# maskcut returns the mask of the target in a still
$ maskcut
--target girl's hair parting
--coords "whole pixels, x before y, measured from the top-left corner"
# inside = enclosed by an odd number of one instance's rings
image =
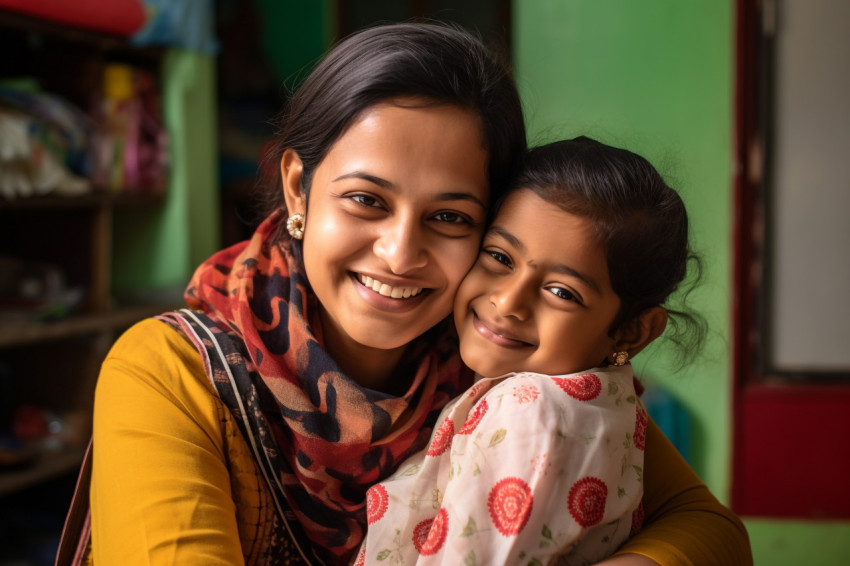
[[[685,279],[691,264],[693,270],[684,297],[701,279],[702,267],[700,259],[692,250],[689,241],[688,218],[684,203],[678,193],[668,186],[656,169],[644,158],[628,150],[613,147],[584,136],[541,146],[527,151],[521,171],[512,186],[513,190],[528,189],[547,201],[570,213],[590,220],[595,227],[597,240],[605,251],[612,287],[621,300],[621,308],[608,334],[652,306],[664,306],[668,312],[671,327],[664,336],[682,349],[682,362],[696,355],[706,334],[706,323],[701,316],[686,309],[673,309],[666,302]]]
[[[261,182],[269,199],[266,214],[284,206],[279,163],[284,151],[289,148],[295,150],[303,165],[302,189],[309,192],[313,174],[332,146],[365,111],[376,104],[401,97],[420,99],[423,105],[456,105],[478,115],[481,119],[482,141],[488,151],[488,176],[491,187],[491,203],[497,200],[516,171],[519,159],[526,148],[525,126],[520,101],[511,68],[476,37],[459,27],[433,22],[418,22],[383,25],[356,32],[330,50],[294,93],[275,121],[277,133],[273,142],[267,146],[261,171],[265,178]]]

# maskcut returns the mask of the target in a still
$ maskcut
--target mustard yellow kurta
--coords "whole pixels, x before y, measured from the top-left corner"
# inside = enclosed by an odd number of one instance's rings
[[[236,425],[206,378],[201,358],[192,345],[165,323],[151,319],[136,324],[116,342],[103,364],[95,397],[92,487],[92,559],[95,564],[148,565],[222,565],[265,564],[264,552],[274,524],[274,507],[248,447]],[[642,532],[619,551],[643,554],[665,565],[752,565],[748,539],[741,521],[711,495],[655,424],[650,422],[647,431],[644,478],[646,523]]]

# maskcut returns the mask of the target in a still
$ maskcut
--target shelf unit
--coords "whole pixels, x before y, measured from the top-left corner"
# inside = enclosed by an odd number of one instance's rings
[[[68,286],[83,288],[84,298],[69,315],[39,322],[0,310],[0,367],[11,384],[11,397],[0,404],[4,408],[26,404],[44,408],[58,415],[74,414],[77,418],[75,437],[86,441],[89,437],[94,388],[100,364],[117,336],[137,321],[179,306],[177,302],[130,304],[118,301],[114,281],[119,277],[132,279],[137,275],[122,273],[116,263],[116,249],[136,250],[155,258],[163,253],[163,243],[152,241],[151,233],[167,231],[169,236],[181,232],[197,234],[197,224],[181,218],[179,212],[187,208],[192,184],[184,170],[183,179],[173,176],[167,194],[136,192],[112,193],[101,190],[79,197],[47,196],[6,200],[0,196],[0,254],[59,266],[66,277]],[[85,109],[87,95],[99,87],[97,71],[107,60],[118,60],[153,70],[166,82],[164,67],[170,56],[184,62],[167,49],[135,48],[122,38],[70,28],[0,9],[0,42],[12,56],[0,64],[0,79],[32,73],[46,90],[58,93]],[[81,462],[84,446],[71,444],[55,451],[44,451],[31,461],[16,467],[0,467],[0,498],[33,487],[52,478],[74,473]],[[185,259],[170,277],[185,282],[197,257],[204,257],[214,246],[216,231],[210,228],[201,238],[207,243],[186,253],[187,244],[176,243],[172,251]],[[186,121],[172,120],[169,132],[185,139]],[[127,220],[147,223],[143,232],[136,235],[126,229]],[[197,176],[203,182],[212,177],[212,160],[207,160],[207,170]],[[182,146],[179,140],[171,150],[172,163],[181,157]],[[161,219],[168,214],[174,218],[170,225]],[[205,190],[215,192],[214,182]],[[190,87],[202,90],[210,84]],[[150,283],[139,281],[140,288]],[[213,225],[218,218],[211,214]]]

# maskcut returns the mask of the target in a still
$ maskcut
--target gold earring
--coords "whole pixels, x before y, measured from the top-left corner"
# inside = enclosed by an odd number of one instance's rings
[[[624,351],[619,351],[612,354],[612,365],[617,366],[622,366],[628,363],[630,357],[628,352]]]
[[[287,221],[286,226],[288,232],[293,239],[300,240],[303,238],[305,225],[305,218],[303,214],[297,213],[290,216]]]

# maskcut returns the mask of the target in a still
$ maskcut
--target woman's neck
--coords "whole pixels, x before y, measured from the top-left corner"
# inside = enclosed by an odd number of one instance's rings
[[[345,374],[361,386],[378,391],[394,394],[404,393],[407,384],[399,383],[392,377],[400,377],[395,370],[399,366],[407,347],[403,347],[390,350],[370,347],[355,342],[347,336],[341,336],[332,324],[327,324],[323,312],[322,319],[324,348],[336,362]]]

